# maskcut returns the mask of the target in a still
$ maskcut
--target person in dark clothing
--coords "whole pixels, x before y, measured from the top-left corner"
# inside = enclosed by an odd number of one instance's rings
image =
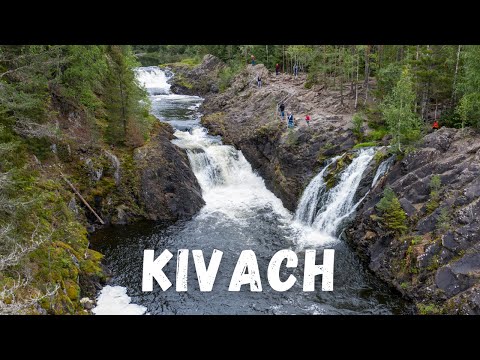
[[[255,66],[255,57],[252,53],[251,58],[251,62],[252,66]]]
[[[280,69],[280,67],[278,63],[275,65],[276,76],[278,76]]]
[[[282,102],[279,107],[280,115],[283,120],[285,117],[285,106]]]
[[[297,77],[298,73],[298,65],[296,64],[295,63],[294,67],[293,71],[294,69],[294,74],[295,78]]]
[[[260,89],[262,85],[262,83],[261,76],[259,75],[257,75],[257,85]]]

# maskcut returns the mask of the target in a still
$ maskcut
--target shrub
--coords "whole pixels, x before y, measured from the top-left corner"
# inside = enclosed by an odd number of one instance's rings
[[[439,204],[440,197],[441,183],[441,179],[439,175],[433,175],[430,181],[430,198],[426,206],[426,210],[428,214],[432,213],[434,211],[438,208]]]
[[[376,207],[382,215],[381,218],[382,223],[390,230],[396,233],[404,233],[407,229],[407,218],[405,213],[399,201],[394,192],[391,188],[387,187],[384,191],[382,199],[378,203]]]
[[[362,127],[364,122],[364,118],[363,114],[359,113],[355,113],[352,118],[353,128],[352,130],[355,135],[356,136],[358,141],[361,142],[363,139],[363,132]]]

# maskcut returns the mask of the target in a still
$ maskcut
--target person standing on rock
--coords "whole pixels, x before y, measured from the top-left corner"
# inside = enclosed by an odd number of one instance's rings
[[[294,74],[295,78],[297,78],[298,72],[298,65],[296,64],[295,63],[294,67],[293,71],[294,69]]]
[[[262,82],[260,74],[258,74],[257,77],[257,84],[258,88],[261,88],[262,84]]]
[[[255,57],[252,53],[251,58],[251,62],[252,66],[255,66]]]
[[[310,124],[310,116],[307,114],[305,118],[305,120],[307,124],[308,127]]]
[[[285,106],[282,102],[279,107],[280,115],[283,121],[285,118]]]
[[[278,63],[275,65],[276,76],[278,76],[280,69],[280,67]]]
[[[289,112],[288,115],[288,128],[293,128],[294,126],[294,119],[293,114]]]

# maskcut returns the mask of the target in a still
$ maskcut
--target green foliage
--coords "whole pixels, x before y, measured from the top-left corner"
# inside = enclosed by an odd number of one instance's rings
[[[402,71],[401,64],[394,62],[395,63],[390,63],[383,68],[379,69],[376,75],[378,82],[377,88],[375,92],[382,100],[384,96],[391,93],[400,79]]]
[[[105,55],[105,46],[91,46],[72,45],[65,48],[65,69],[61,76],[61,82],[64,96],[74,99],[89,109],[93,111],[102,106],[101,99],[97,96],[103,92],[103,86],[102,79],[104,79],[107,73],[108,67],[107,59]]]
[[[438,208],[440,199],[441,181],[441,179],[439,175],[433,175],[430,181],[430,198],[426,205],[426,210],[428,215],[429,214],[436,210]]]
[[[108,70],[105,85],[105,89],[104,100],[108,125],[106,133],[106,138],[109,143],[114,144],[125,144],[133,146],[139,146],[143,144],[146,139],[152,123],[148,113],[148,102],[146,102],[146,93],[138,86],[133,69],[137,64],[129,46],[117,46],[111,45],[107,47]]]
[[[438,315],[442,313],[442,309],[437,306],[438,305],[433,304],[429,304],[417,303],[417,308],[418,310],[420,315]]]
[[[407,146],[412,144],[419,139],[421,133],[420,131],[422,124],[420,119],[414,111],[415,101],[415,94],[413,90],[413,84],[409,68],[405,67],[400,78],[392,92],[381,105],[381,109],[390,133],[393,136],[392,143],[394,151],[402,152],[402,146]]]
[[[462,73],[456,89],[462,96],[457,111],[462,121],[462,127],[471,125],[480,128],[480,46],[476,45],[471,45],[469,46],[465,46],[463,59],[464,61],[464,65]]]
[[[451,227],[451,219],[449,209],[445,207],[441,209],[439,214],[437,218],[436,226],[436,230],[440,233],[446,233]]]
[[[363,114],[357,112],[353,115],[352,120],[353,127],[352,130],[355,135],[356,136],[358,141],[361,142],[363,139],[363,132],[362,127],[364,122],[364,118]]]
[[[353,149],[357,149],[361,148],[370,147],[376,146],[378,144],[375,142],[362,142],[364,143],[359,143],[354,146]]]
[[[384,191],[382,199],[378,203],[376,207],[379,211],[381,215],[381,220],[384,225],[390,230],[396,233],[404,233],[407,229],[407,218],[405,212],[401,206],[401,205],[393,190],[387,186]]]
[[[235,62],[224,68],[219,72],[219,88],[220,92],[223,92],[228,88],[235,77],[243,69],[243,65],[239,62]]]

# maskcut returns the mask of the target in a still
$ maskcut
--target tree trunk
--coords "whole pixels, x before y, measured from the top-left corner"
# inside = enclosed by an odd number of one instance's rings
[[[461,50],[461,45],[458,45],[456,63],[454,77],[453,81],[452,94],[452,105],[454,105],[456,100],[456,90],[455,90],[458,73],[460,56]]]
[[[327,45],[324,45],[323,59],[324,67],[323,72],[324,70],[324,85],[326,89],[327,87],[327,54]]]
[[[377,46],[378,48],[378,67],[376,68],[380,69],[381,67],[382,62],[383,58],[383,45],[379,45]]]
[[[355,103],[354,107],[356,111],[358,104],[358,91],[359,73],[359,53],[357,48],[356,55],[357,65],[356,74],[355,91]]]
[[[344,106],[343,91],[343,84],[344,78],[343,80],[344,74],[344,68],[342,59],[343,51],[343,46],[340,46],[339,59],[339,63],[340,71],[339,76],[340,74],[340,102],[342,107]]]
[[[365,94],[364,105],[366,105],[368,99],[369,81],[369,71],[370,73],[369,65],[370,45],[367,45],[367,47],[365,51],[365,78],[364,82],[365,90]]]
[[[353,95],[355,90],[354,91],[354,86],[355,82],[354,79],[354,72],[351,68],[351,66],[350,66],[349,73],[350,76],[351,74],[350,93],[352,95]],[[353,60],[354,62],[355,56],[355,46],[353,45],[351,49],[352,63],[351,65],[353,65]]]
[[[269,66],[268,63],[268,45],[266,45],[266,64],[267,70]]]

